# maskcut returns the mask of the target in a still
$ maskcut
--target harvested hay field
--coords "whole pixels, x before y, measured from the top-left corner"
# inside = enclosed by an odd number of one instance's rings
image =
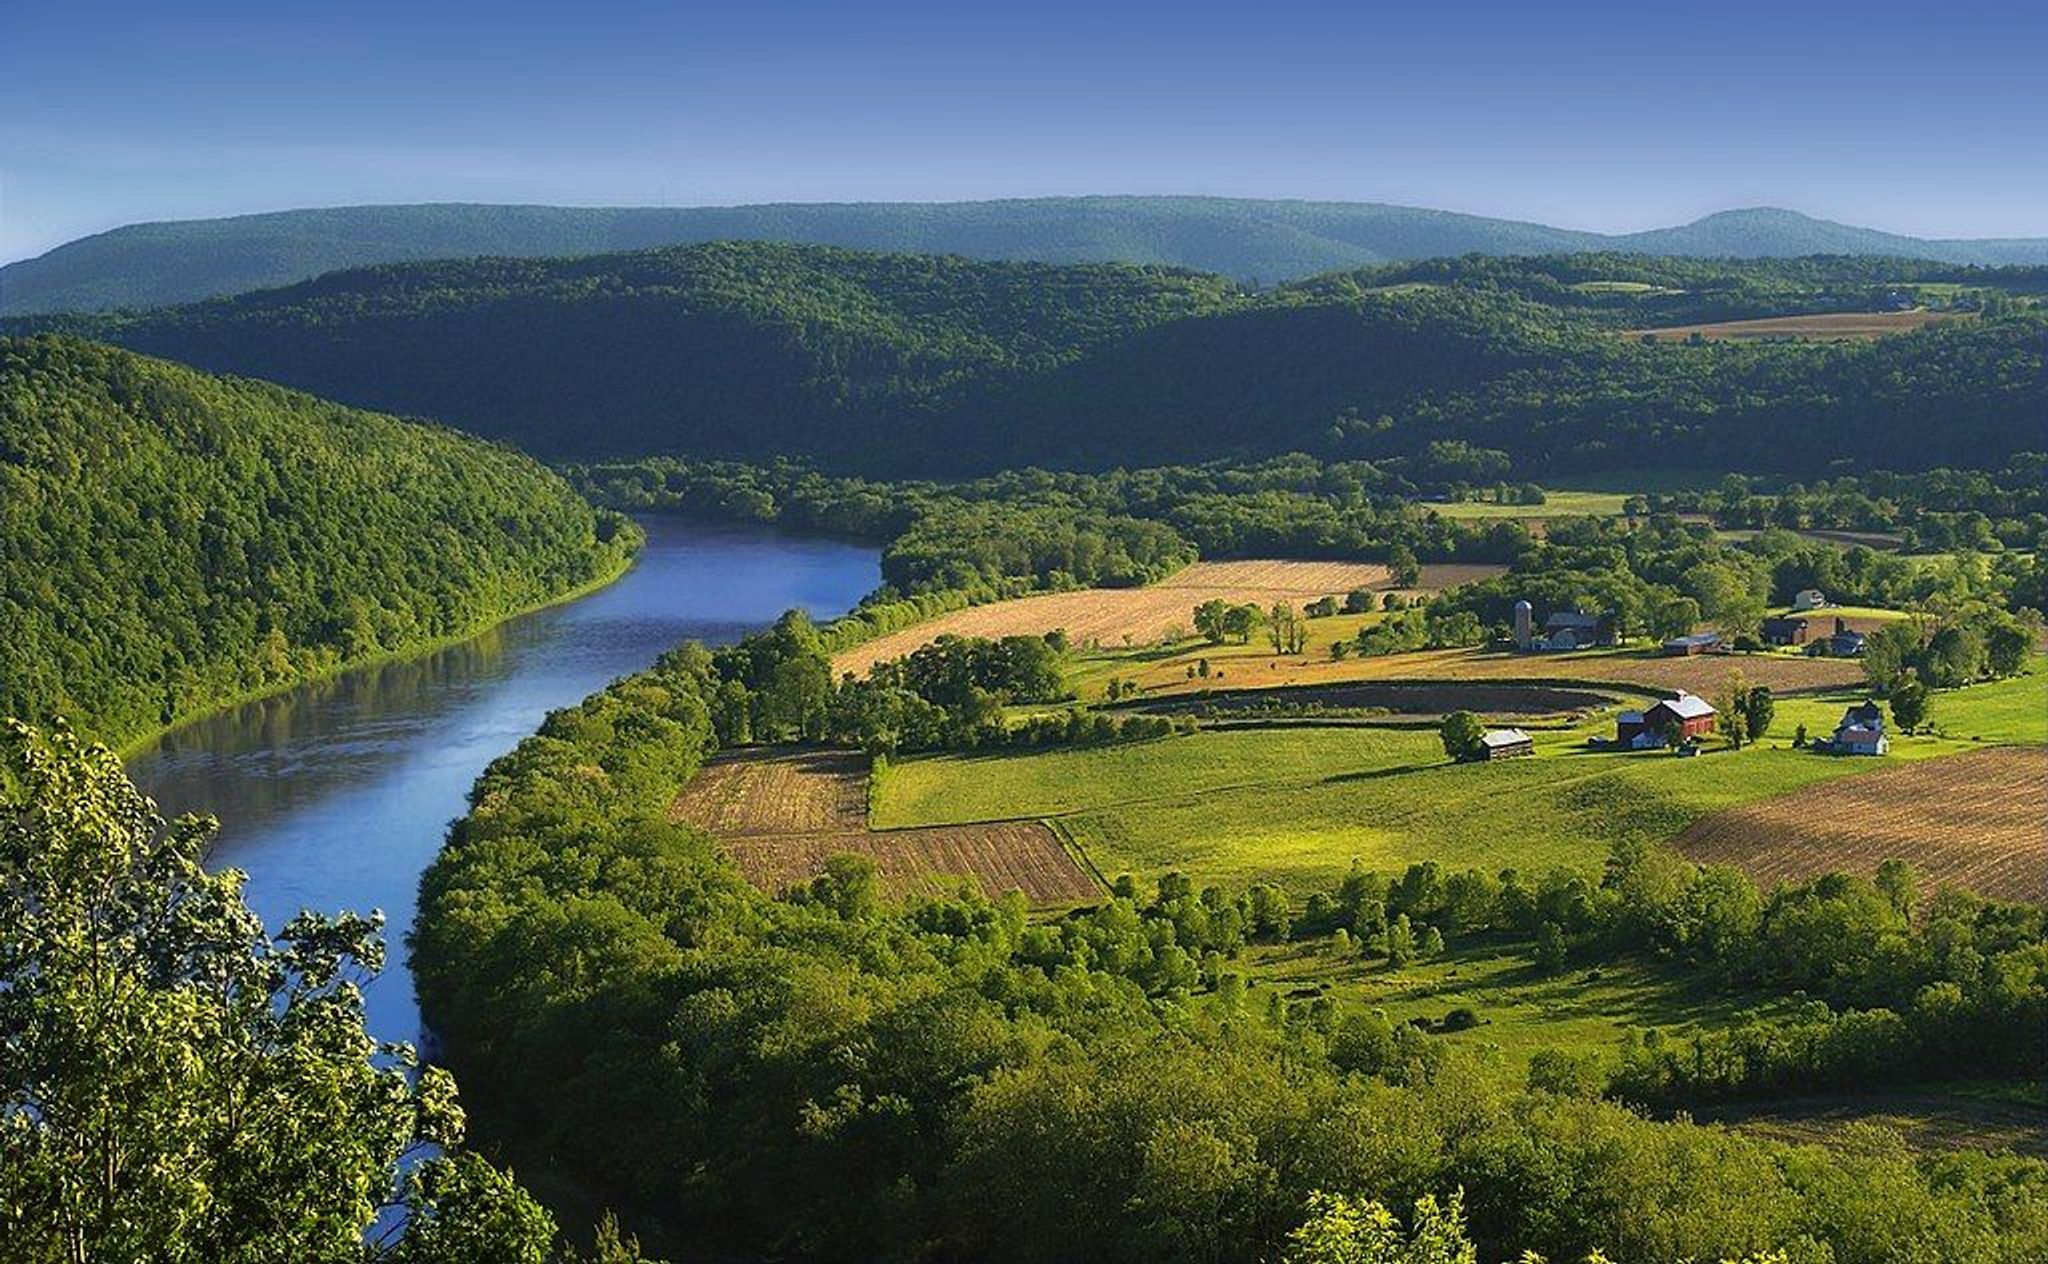
[[[1357,589],[1390,588],[1388,568],[1376,563],[1247,560],[1196,563],[1151,586],[1126,589],[1093,589],[1037,595],[957,611],[854,647],[834,657],[834,673],[863,673],[875,663],[902,657],[944,634],[985,637],[1043,633],[1062,628],[1075,643],[1138,644],[1156,641],[1173,629],[1190,629],[1195,606],[1212,599],[1268,605],[1285,600],[1296,604]],[[1424,566],[1421,588],[1434,590],[1502,573],[1503,567],[1469,564]]]
[[[1785,338],[1818,341],[1867,340],[1916,330],[1957,317],[1952,314],[1923,310],[1858,313],[1830,313],[1719,322],[1626,331],[1624,336],[1638,339],[1649,335],[1661,342],[1683,341],[1695,334],[1713,341],[1741,341]]]
[[[1589,690],[1494,682],[1448,681],[1369,681],[1323,686],[1296,686],[1267,689],[1224,689],[1174,695],[1127,704],[1128,709],[1169,714],[1187,712],[1220,716],[1306,709],[1379,711],[1414,717],[1438,717],[1456,710],[1468,710],[1487,716],[1536,717],[1597,710],[1614,704],[1616,698]]]
[[[718,756],[706,764],[675,802],[672,818],[721,839],[748,836],[860,831],[865,829],[867,758],[856,753],[843,751],[802,751],[765,756],[752,751]]]
[[[1682,689],[1711,698],[1732,672],[1738,669],[1751,684],[1765,685],[1779,696],[1859,685],[1866,677],[1858,660],[1814,658],[1785,654],[1706,655],[1669,659],[1652,651],[1510,654],[1474,648],[1328,660],[1302,656],[1259,655],[1228,660],[1226,684],[1233,688],[1261,688],[1289,685],[1326,685],[1369,680],[1544,681],[1625,684],[1656,690]],[[1180,659],[1147,665],[1131,676],[1149,694],[1165,695],[1195,692],[1208,682],[1188,679]]]
[[[1837,869],[1869,876],[1885,858],[1905,858],[1931,883],[1954,885],[1996,898],[2048,903],[2048,748],[2008,747],[1969,752],[1821,782],[1786,795],[1716,812],[1692,825],[1677,838],[1677,848],[1695,861],[1734,864],[1762,882],[1807,878]]]
[[[869,830],[865,821],[868,762],[864,756],[840,751],[746,752],[722,756],[708,763],[675,800],[670,817],[716,836],[748,879],[765,890],[779,891],[817,876],[831,856],[861,854],[874,860],[880,885],[892,896],[944,893],[966,879],[992,897],[1017,890],[1035,905],[1071,904],[1099,897],[1100,887],[1047,826],[1034,820],[882,831]]]

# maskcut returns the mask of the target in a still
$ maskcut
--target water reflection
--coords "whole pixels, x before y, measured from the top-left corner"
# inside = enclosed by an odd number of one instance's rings
[[[414,915],[417,877],[436,852],[448,822],[462,812],[468,787],[487,764],[535,728],[547,711],[576,701],[616,677],[642,668],[680,639],[729,640],[796,605],[822,616],[843,611],[879,581],[878,560],[870,548],[649,518],[647,551],[631,573],[613,586],[576,603],[523,617],[472,640],[418,658],[368,667],[228,711],[178,730],[130,761],[130,772],[169,814],[208,810],[224,822],[210,863],[246,869],[249,901],[273,929],[302,908],[385,910],[393,949],[391,967],[367,992],[371,1029],[385,1039],[415,1039],[419,1022],[399,940]]]

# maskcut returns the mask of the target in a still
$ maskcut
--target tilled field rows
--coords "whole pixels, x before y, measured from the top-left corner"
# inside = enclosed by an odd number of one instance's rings
[[[1763,883],[1812,877],[1835,869],[1869,875],[1885,859],[1906,859],[1930,882],[1958,886],[1997,898],[2048,903],[2048,747],[1993,748],[1830,780],[1785,796],[1716,812],[1691,826],[1678,839],[1679,850],[1696,861],[1735,864]]]
[[[991,897],[1016,890],[1037,905],[1069,904],[1099,897],[1102,892],[1045,825],[1037,822],[1005,822],[885,831],[738,836],[724,841],[728,852],[753,884],[776,892],[814,877],[830,857],[851,853],[873,858],[881,886],[893,895],[941,894],[967,879]]]
[[[856,854],[873,858],[882,887],[894,896],[941,893],[967,879],[992,897],[1017,890],[1035,904],[1068,904],[1100,896],[1099,886],[1044,824],[1022,821],[884,831],[865,828],[868,761],[861,755],[839,751],[745,752],[719,757],[708,763],[675,800],[670,817],[716,836],[750,881],[771,893],[816,877],[833,855]]]

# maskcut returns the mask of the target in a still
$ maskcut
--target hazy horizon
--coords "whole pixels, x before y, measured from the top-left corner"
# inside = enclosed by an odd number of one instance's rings
[[[1865,3],[1681,12],[1597,2],[1557,12],[1495,3],[1383,12],[1330,4],[1271,5],[1257,13],[1205,4],[1044,5],[1013,14],[905,2],[858,11],[801,2],[729,11],[632,3],[585,6],[572,28],[556,8],[529,4],[405,6],[378,0],[332,12],[223,0],[169,9],[119,1],[89,10],[14,11],[0,23],[0,262],[125,224],[324,206],[432,202],[681,207],[787,202],[930,202],[1066,196],[1175,195],[1392,203],[1613,233],[1666,227],[1732,208],[1770,206],[1890,232],[1938,239],[2048,236],[2048,170],[2013,139],[2048,134],[2048,95],[2037,84],[2048,14],[2007,5],[1952,5],[1932,38],[1920,6]]]

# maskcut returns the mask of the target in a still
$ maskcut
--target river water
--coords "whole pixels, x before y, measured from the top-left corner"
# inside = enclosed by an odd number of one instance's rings
[[[640,670],[682,639],[728,642],[797,606],[825,618],[843,612],[879,582],[878,556],[870,547],[649,517],[645,552],[631,571],[613,585],[581,600],[515,619],[471,640],[423,656],[365,668],[242,706],[181,728],[129,760],[130,775],[169,814],[209,811],[223,822],[209,867],[237,867],[248,873],[247,900],[274,932],[302,908],[385,912],[389,965],[365,993],[370,1031],[382,1040],[417,1040],[420,1023],[401,941],[414,916],[419,875],[435,856],[450,821],[464,813],[467,790],[489,762],[532,732],[548,711],[574,703],[621,675]]]

